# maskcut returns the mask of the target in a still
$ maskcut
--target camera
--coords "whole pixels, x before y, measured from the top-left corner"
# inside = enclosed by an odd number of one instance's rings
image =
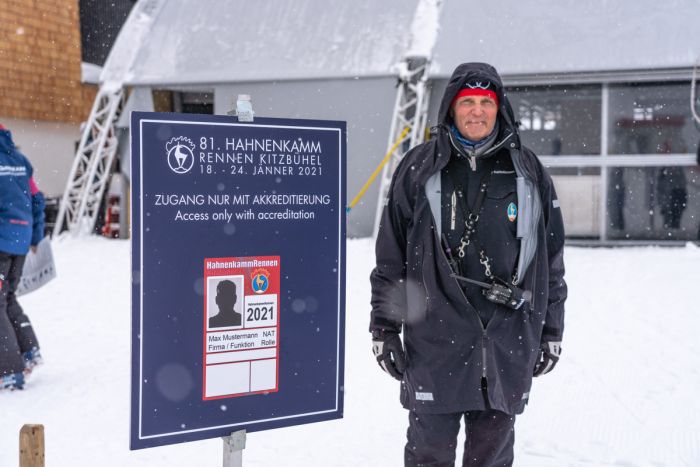
[[[475,280],[453,273],[451,276],[458,280],[476,285],[482,288],[482,292],[486,299],[494,303],[500,304],[515,310],[519,310],[525,304],[529,305],[525,308],[529,308],[532,297],[532,292],[528,290],[524,290],[514,285],[508,283],[492,275],[492,283],[488,283]]]
[[[532,295],[531,291],[521,289],[513,285],[509,285],[498,279],[489,285],[490,287],[482,289],[482,292],[486,299],[494,303],[500,304],[516,310],[520,309],[526,303],[529,305],[531,301]]]

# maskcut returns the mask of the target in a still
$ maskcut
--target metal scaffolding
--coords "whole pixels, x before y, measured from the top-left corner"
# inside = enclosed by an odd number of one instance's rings
[[[102,84],[95,99],[89,117],[81,131],[81,138],[62,199],[56,221],[54,231],[57,235],[65,228],[73,234],[93,232],[95,223],[105,190],[109,182],[118,143],[116,123],[125,105],[126,93],[124,84],[139,51],[139,45],[147,36],[165,0],[140,0],[134,7],[122,28],[105,64],[100,80]]]
[[[82,135],[60,206],[56,221],[55,232],[60,233],[65,226],[72,233],[88,233],[92,232],[104,192],[109,179],[117,148],[117,140],[115,123],[124,105],[124,88],[108,89],[102,87],[96,98]]]
[[[404,58],[399,73],[399,80],[388,141],[388,148],[392,148],[397,142],[403,140],[393,152],[390,160],[384,167],[382,172],[375,218],[373,236],[377,235],[382,214],[393,174],[402,159],[409,149],[423,142],[425,138],[428,105],[430,98],[430,90],[427,84],[429,64],[429,58],[422,56]],[[404,137],[404,131],[408,127],[409,133]]]

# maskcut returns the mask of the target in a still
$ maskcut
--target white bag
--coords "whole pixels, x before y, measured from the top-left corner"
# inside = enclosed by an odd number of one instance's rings
[[[17,296],[23,295],[33,291],[43,286],[52,279],[56,277],[56,273],[50,240],[48,237],[44,237],[37,246],[36,254],[30,250],[26,257],[21,278],[16,291]]]

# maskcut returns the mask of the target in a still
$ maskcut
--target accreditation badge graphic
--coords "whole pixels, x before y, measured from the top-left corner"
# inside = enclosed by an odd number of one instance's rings
[[[204,295],[203,400],[209,400],[271,393],[279,391],[280,279],[280,256],[253,256],[242,257],[206,258],[204,262]]]
[[[251,275],[251,287],[254,293],[258,294],[262,294],[266,292],[269,286],[269,277],[270,275],[268,271],[264,269],[256,269]]]
[[[507,215],[510,222],[514,222],[517,216],[517,207],[515,203],[512,202],[508,205],[507,210]]]
[[[195,145],[189,138],[181,136],[172,138],[166,143],[167,161],[169,166],[172,171],[178,174],[184,174],[189,172],[193,167],[195,159],[194,155]]]

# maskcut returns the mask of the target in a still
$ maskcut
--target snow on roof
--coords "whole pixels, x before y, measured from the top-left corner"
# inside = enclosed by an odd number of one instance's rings
[[[430,57],[438,36],[439,28],[439,18],[441,5],[444,0],[419,0],[411,26],[410,43],[405,55],[408,56],[421,56]]]
[[[353,0],[271,0],[261,1],[239,0],[210,0],[203,2],[192,0],[175,0],[162,3],[146,36],[139,39],[122,32],[113,48],[118,52],[139,50],[132,61],[114,60],[103,75],[103,81],[119,81],[120,75],[126,84],[177,84],[367,76],[395,74],[395,65],[401,60],[409,42],[411,25],[418,0]],[[123,28],[128,31],[131,23],[139,22],[139,15],[132,14]]]
[[[163,5],[166,0],[140,0],[132,10],[121,30],[111,50],[103,67],[100,79],[103,89],[117,89],[122,87],[125,82],[131,82],[133,75],[133,69],[143,44],[147,44],[149,40],[149,35]]]
[[[493,0],[475,15],[476,2],[469,0],[301,0],[289,1],[209,0],[203,3],[192,0],[140,0],[119,35],[101,77],[104,84],[190,84],[396,75],[402,57],[434,53],[430,76],[447,77],[458,64],[467,61],[483,61],[494,64],[504,76],[656,69],[691,68],[700,55],[700,30],[695,23],[700,16],[700,2],[696,0],[541,0],[537,2]]]
[[[91,63],[85,62],[81,62],[81,82],[91,84],[98,84],[102,68],[101,66]]]
[[[473,1],[446,0],[441,15],[440,33],[434,51],[432,74],[447,78],[456,66],[462,62],[481,61],[491,63],[504,75],[680,68],[692,67],[700,54],[700,2],[696,0],[556,0],[522,1],[494,0],[480,5]]]

